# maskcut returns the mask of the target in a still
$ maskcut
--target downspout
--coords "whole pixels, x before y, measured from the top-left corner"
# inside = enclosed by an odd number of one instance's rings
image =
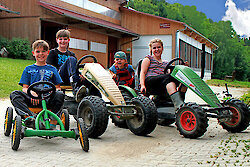
[[[122,46],[126,44],[131,43],[140,39],[140,36],[137,36],[136,38],[130,41],[120,44],[120,48],[118,49],[121,49],[121,45]],[[130,60],[132,60],[133,55],[131,50]],[[132,46],[133,48],[133,45]]]
[[[137,36],[139,37],[135,37],[137,38],[130,41],[120,44],[119,50],[121,47],[122,46],[129,43],[133,42],[140,39],[140,36]]]
[[[175,54],[176,59],[177,58],[181,57],[179,55],[179,33],[186,30],[187,28],[186,24],[185,23],[185,28],[180,30],[177,30],[176,33],[176,45]]]

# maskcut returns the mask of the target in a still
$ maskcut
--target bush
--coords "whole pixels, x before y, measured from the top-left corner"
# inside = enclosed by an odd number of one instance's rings
[[[9,58],[18,59],[31,59],[32,57],[32,51],[30,42],[26,39],[18,38],[14,38],[11,40],[5,39],[7,38],[0,37],[0,50],[3,47],[5,47],[7,50],[9,54],[8,55]]]
[[[4,46],[6,48],[9,44],[9,40],[5,38],[0,36],[0,48],[1,50]]]
[[[8,46],[5,48],[8,50],[9,54],[8,58],[19,59],[31,59],[32,53],[32,51],[30,43],[27,39],[15,38],[13,38],[10,42]]]
[[[249,107],[250,103],[250,91],[249,91],[246,93],[242,96],[241,96],[240,100],[243,100],[245,104],[246,103]]]

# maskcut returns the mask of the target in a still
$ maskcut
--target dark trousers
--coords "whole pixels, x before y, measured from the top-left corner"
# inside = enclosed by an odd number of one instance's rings
[[[42,101],[40,100],[38,105],[33,105],[31,102],[31,98],[25,93],[21,91],[13,91],[10,95],[11,102],[14,107],[17,114],[22,116],[27,115],[31,116],[34,114],[29,110],[29,106],[31,108],[42,108]],[[46,100],[46,104],[47,108],[51,110],[54,113],[58,115],[59,115],[60,112],[63,106],[64,100],[64,95],[61,91],[57,91],[51,95],[52,96],[47,99]]]
[[[166,86],[168,83],[173,82],[175,83],[177,87],[178,87],[180,83],[174,78],[169,74],[163,74],[156,76],[152,76],[146,77],[145,81],[145,85],[146,87],[147,93],[155,95],[165,94],[167,93]]]
[[[65,85],[70,85],[74,86],[73,87],[73,91],[76,87],[80,87],[82,85],[86,86],[89,90],[91,95],[95,95],[101,97],[101,94],[97,88],[92,85],[89,81],[85,79],[86,80],[81,81],[80,74],[78,70],[76,72],[76,68],[77,60],[76,58],[71,56],[71,57],[68,58],[64,64],[60,67],[59,72],[60,75],[64,83],[62,84]],[[70,81],[70,77],[72,77],[72,80],[71,82]],[[73,81],[73,85],[72,85],[72,83]]]
[[[71,57],[68,58],[64,64],[60,67],[59,72],[60,75],[64,83],[64,85],[69,85],[72,83],[70,82],[76,83],[80,81],[80,76],[78,75],[80,75],[79,71],[76,71],[77,58],[76,60],[76,58],[71,56]],[[72,81],[70,81],[70,79],[72,76]]]

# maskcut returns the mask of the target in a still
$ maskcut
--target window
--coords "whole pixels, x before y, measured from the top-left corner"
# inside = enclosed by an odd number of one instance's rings
[[[179,57],[183,59],[184,61],[188,61],[190,65],[191,68],[201,68],[201,56],[202,50],[199,49],[181,40],[179,42]],[[212,54],[206,53],[205,56],[205,69],[211,71],[212,67]]]
[[[99,13],[112,18],[119,20],[121,19],[121,17],[120,13],[114,10],[108,8],[99,4],[92,2],[88,0],[60,0],[66,2],[79,7],[89,10],[94,12]]]

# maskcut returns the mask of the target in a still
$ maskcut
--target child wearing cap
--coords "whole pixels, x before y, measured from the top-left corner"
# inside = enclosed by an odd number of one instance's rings
[[[132,88],[134,88],[134,71],[133,66],[127,63],[127,59],[126,55],[123,51],[119,51],[115,53],[114,60],[114,64],[109,68],[110,72],[113,75],[113,79],[120,85],[124,85],[128,86]]]

